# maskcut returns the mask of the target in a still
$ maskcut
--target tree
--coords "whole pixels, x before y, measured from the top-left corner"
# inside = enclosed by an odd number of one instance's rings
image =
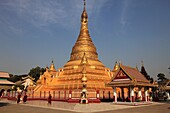
[[[21,78],[21,77],[17,75],[13,75],[15,76],[11,76],[8,80],[12,82],[16,82],[22,79]]]
[[[41,68],[38,66],[36,67],[31,69],[29,73],[27,74],[34,78],[36,79],[34,80],[35,82],[39,79],[40,75],[41,72],[43,74],[45,72],[45,68]]]
[[[13,74],[9,74],[9,76],[10,78],[14,76]]]
[[[153,83],[154,81],[154,80],[151,76],[150,78],[150,83]]]
[[[156,76],[158,77],[158,81],[162,82],[163,81],[167,79],[163,73],[160,73]]]
[[[8,80],[12,82],[16,82],[21,80],[23,78],[21,77],[26,77],[27,75],[26,74],[20,75],[15,75],[9,74],[13,76],[10,76],[10,78]]]

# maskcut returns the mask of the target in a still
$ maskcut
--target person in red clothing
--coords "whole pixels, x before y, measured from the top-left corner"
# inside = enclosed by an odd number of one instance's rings
[[[51,101],[52,97],[50,93],[48,99],[48,104],[52,105],[51,104]]]
[[[26,92],[23,98],[23,103],[26,103],[27,99],[27,97]]]
[[[21,95],[22,94],[18,93],[17,100],[17,105],[20,101]]]

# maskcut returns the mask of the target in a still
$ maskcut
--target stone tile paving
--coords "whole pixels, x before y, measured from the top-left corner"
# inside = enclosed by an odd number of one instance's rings
[[[47,104],[47,101],[35,100],[33,101],[27,101],[26,105],[25,103],[24,105],[22,102],[18,105],[28,106],[32,106],[36,107],[47,108],[59,110],[71,111],[78,112],[98,112],[114,110],[130,108],[145,106],[155,105],[159,104],[163,104],[161,103],[155,103],[155,102],[151,104],[142,105],[138,106],[120,105],[119,105],[112,103],[95,103],[85,104],[71,103],[55,101],[52,101],[52,104],[50,105]],[[7,102],[12,104],[16,104],[16,102],[15,101],[11,101],[4,99],[0,101],[3,102]]]

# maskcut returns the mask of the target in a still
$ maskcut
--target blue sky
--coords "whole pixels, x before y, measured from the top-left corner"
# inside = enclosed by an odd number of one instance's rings
[[[97,49],[99,59],[108,67],[112,69],[116,61],[120,61],[125,65],[136,67],[136,63],[140,69],[142,60],[144,61],[144,65],[149,75],[155,78],[158,73],[163,72],[169,79],[170,77],[168,67],[170,67],[170,0],[86,0],[86,7],[89,18],[89,29],[91,37]],[[75,43],[79,33],[80,27],[80,18],[83,8],[83,0],[0,0],[0,71],[6,71],[13,74],[27,74],[31,68],[38,66],[43,67],[49,66],[53,59],[56,67],[57,68],[62,67],[69,60],[71,51]]]

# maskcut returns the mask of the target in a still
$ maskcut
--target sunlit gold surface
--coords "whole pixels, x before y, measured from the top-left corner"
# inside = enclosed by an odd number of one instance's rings
[[[86,87],[87,91],[105,90],[109,89],[108,90],[112,91],[112,88],[106,88],[104,84],[110,82],[111,77],[110,74],[110,69],[105,67],[102,63],[102,62],[98,60],[98,56],[96,48],[92,41],[89,34],[88,25],[88,16],[84,5],[84,9],[83,12],[81,16],[81,24],[80,33],[71,53],[70,60],[65,64],[63,68],[58,69],[58,71],[52,71],[55,70],[53,62],[49,70],[46,71],[41,77],[39,81],[41,81],[41,82],[34,91],[42,91],[61,90],[77,90],[81,91],[83,87],[83,83],[86,83]]]
[[[53,61],[52,62],[52,63],[50,67],[50,71],[56,71]]]
[[[89,31],[88,28],[88,16],[85,8],[84,6],[84,10],[81,16],[81,24],[80,33],[76,42],[73,48],[72,49],[70,61],[81,60],[81,58],[83,57],[84,51],[85,53],[87,58],[90,59],[99,61],[98,60],[98,55],[96,49],[96,48],[93,43],[90,37]]]

